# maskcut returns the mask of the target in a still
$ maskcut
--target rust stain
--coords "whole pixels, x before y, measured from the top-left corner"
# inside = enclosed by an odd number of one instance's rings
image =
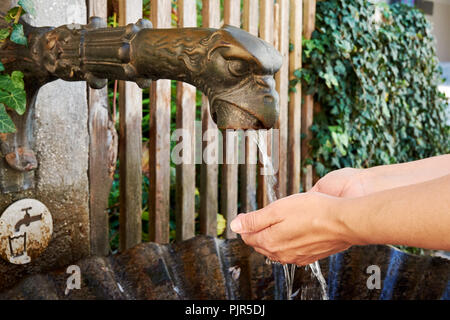
[[[12,152],[6,155],[5,159],[9,166],[12,168],[22,172],[31,171],[36,169],[38,165],[37,160],[33,151],[22,147],[19,147]]]
[[[6,133],[0,133],[0,140],[5,142],[7,140],[8,134]]]

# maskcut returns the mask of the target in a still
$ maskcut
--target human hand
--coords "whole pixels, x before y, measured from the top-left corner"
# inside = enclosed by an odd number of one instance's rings
[[[333,254],[347,249],[353,244],[348,235],[348,230],[334,209],[344,200],[317,192],[309,192],[293,195],[276,201],[262,209],[250,213],[238,215],[231,223],[231,229],[235,232],[240,233],[243,241],[248,245],[254,247],[256,251],[268,257],[272,260],[284,263],[291,263],[299,265],[306,265]]]
[[[329,173],[320,179],[314,186],[311,191],[323,193],[332,196],[345,198],[349,198],[363,196],[368,194],[367,181],[368,172],[364,169],[344,168],[342,169],[336,170]]]

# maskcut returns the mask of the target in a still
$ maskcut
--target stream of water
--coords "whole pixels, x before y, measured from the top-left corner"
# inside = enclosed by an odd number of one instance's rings
[[[254,141],[257,145],[263,159],[262,160],[265,172],[264,178],[266,182],[266,189],[269,202],[271,203],[277,200],[275,189],[277,182],[275,175],[272,161],[268,155],[265,141],[258,134],[258,138],[254,137]],[[298,294],[298,290],[293,294],[293,287],[296,268],[296,264],[282,264],[285,278],[287,299],[291,300]],[[327,285],[325,280],[321,272],[320,266],[318,260],[308,266],[319,282],[321,287],[322,300],[328,300]],[[270,259],[266,259],[266,263],[274,264],[279,262],[270,261]]]

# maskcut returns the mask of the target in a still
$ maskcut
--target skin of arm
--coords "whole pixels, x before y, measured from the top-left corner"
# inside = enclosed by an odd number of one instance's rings
[[[450,250],[450,174],[436,179],[381,191],[358,197],[341,198],[313,191],[295,195],[281,199],[258,211],[239,215],[231,224],[232,230],[241,234],[243,241],[271,259],[283,263],[293,263],[299,265],[305,265],[346,249],[352,245],[383,244],[395,244],[434,249]]]
[[[319,180],[311,190],[338,197],[357,197],[366,195],[380,191],[422,182],[430,180],[450,174],[450,154],[448,154],[410,162],[398,164],[373,167],[368,169],[361,169],[345,168],[331,172]]]
[[[364,187],[367,194],[393,188],[415,184],[435,179],[450,174],[450,154],[448,154],[410,162],[406,163],[397,164],[373,167],[365,170],[363,174]]]
[[[443,177],[419,183],[374,193],[364,197],[349,199],[343,203],[339,214],[343,223],[347,229],[346,233],[353,244],[383,244],[404,245],[432,249],[440,249],[450,251],[450,174]]]

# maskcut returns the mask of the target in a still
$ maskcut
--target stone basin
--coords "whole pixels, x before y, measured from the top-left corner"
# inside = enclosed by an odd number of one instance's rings
[[[67,273],[65,268],[48,273],[26,277],[14,287],[0,293],[0,299],[285,299],[284,277],[281,266],[265,264],[265,257],[247,246],[239,239],[225,240],[204,236],[199,236],[183,242],[165,245],[153,243],[143,243],[125,252],[108,257],[91,257],[75,263],[81,269],[81,288],[71,290],[66,294]],[[346,251],[320,261],[322,272],[328,284],[328,293],[331,299],[450,299],[450,260],[439,257],[410,255],[389,246],[374,245],[361,247],[355,246]],[[309,270],[302,268],[297,269],[293,291],[300,290],[295,299],[308,300],[321,298],[320,286]],[[381,289],[368,289],[367,280],[371,274],[367,274],[367,266],[378,265],[381,271]]]

